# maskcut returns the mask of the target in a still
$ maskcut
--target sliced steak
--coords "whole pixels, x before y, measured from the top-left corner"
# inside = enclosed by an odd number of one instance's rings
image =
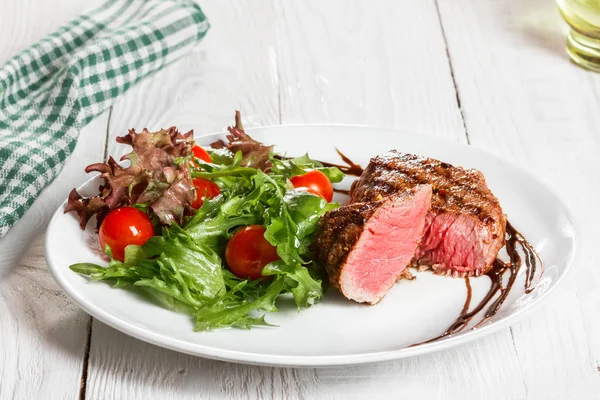
[[[487,186],[484,176],[477,170],[458,167],[434,159],[393,151],[384,154],[374,157],[362,175],[353,185],[351,192],[351,203],[375,201],[404,192],[420,185],[428,184],[433,187],[431,210],[427,216],[424,236],[415,259],[422,265],[431,265],[437,273],[458,276],[484,274],[491,266],[505,240],[506,218],[497,199]]]
[[[420,185],[385,197],[385,199],[351,204],[329,212],[323,216],[320,222],[317,250],[319,260],[326,268],[331,284],[339,289],[345,297],[360,302],[375,304],[381,299],[401,276],[415,255],[422,238],[427,216],[430,210],[433,188],[429,185]]]

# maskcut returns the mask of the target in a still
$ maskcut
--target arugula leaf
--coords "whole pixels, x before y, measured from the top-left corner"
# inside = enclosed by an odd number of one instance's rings
[[[277,247],[278,254],[287,264],[303,264],[307,262],[304,257],[308,256],[308,248],[316,231],[319,218],[326,212],[337,207],[338,203],[329,203],[320,197],[301,190],[291,190],[284,192],[279,186],[267,210],[265,225],[266,229],[265,238],[273,245]],[[276,185],[271,178],[267,177],[270,182]]]
[[[230,165],[233,163],[234,153],[229,150],[225,148],[220,149],[214,149],[209,152],[211,158],[215,164],[224,165]]]
[[[290,216],[296,225],[296,236],[299,241],[299,245],[298,250],[300,255],[304,257],[311,257],[308,247],[313,243],[316,238],[318,223],[322,215],[340,206],[336,203],[329,203],[321,197],[302,190],[288,190],[284,197],[284,202],[289,211]]]
[[[266,231],[264,236],[272,245],[276,246],[278,255],[287,263],[291,264],[304,262],[299,253],[300,240],[297,236],[297,225],[291,216],[288,208],[284,200],[285,193],[285,189],[278,184],[274,179],[265,174],[260,175],[264,177],[265,183],[271,184],[274,189],[273,196],[268,201],[269,206],[266,210],[265,219],[265,225]]]
[[[337,183],[343,181],[344,175],[342,171],[336,167],[326,167],[318,161],[312,159],[306,154],[302,155],[302,156],[294,158],[281,158],[272,156],[272,171],[276,173],[281,174],[288,179],[294,176],[302,175],[313,169],[321,171],[333,183]]]
[[[241,301],[235,297],[235,293],[243,288],[244,284],[240,283],[229,292],[228,292],[215,304],[199,309],[196,313],[196,331],[204,331],[229,326],[248,329],[250,326],[259,325],[270,325],[265,322],[264,316],[255,316],[248,314],[254,311],[261,310],[272,312],[276,311],[275,302],[284,287],[284,278],[280,277],[270,284],[263,295],[257,298],[251,300],[247,299]]]
[[[258,170],[253,168],[243,167],[236,167],[219,171],[209,172],[193,172],[191,176],[195,178],[198,177],[206,179],[210,179],[224,177],[229,176],[250,175],[254,175]]]
[[[226,201],[224,197],[209,200],[204,202],[203,206],[194,217],[190,220],[185,229],[186,233],[196,241],[201,242],[205,245],[218,248],[222,246],[231,235],[236,227],[259,223],[263,217],[259,214],[243,208],[249,204],[242,196],[235,196]],[[251,197],[252,193],[247,196]]]
[[[285,289],[293,294],[294,300],[298,307],[308,307],[313,305],[321,298],[323,293],[321,281],[313,278],[306,267],[298,264],[291,265],[287,264],[282,261],[276,261],[265,266],[262,273],[265,276],[278,275],[287,277],[286,282]]]

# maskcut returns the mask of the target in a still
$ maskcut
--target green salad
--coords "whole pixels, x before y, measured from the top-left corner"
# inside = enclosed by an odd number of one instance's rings
[[[193,316],[197,332],[227,327],[248,328],[258,325],[269,325],[264,314],[276,311],[275,301],[284,294],[300,308],[312,306],[323,296],[321,269],[313,260],[311,247],[316,237],[320,216],[339,205],[331,202],[333,183],[342,181],[343,173],[335,167],[326,167],[307,156],[289,158],[276,154],[272,148],[253,139],[245,133],[237,112],[236,125],[230,128],[226,141],[216,141],[208,151],[194,144],[193,131],[183,134],[172,128],[155,132],[131,132],[117,141],[132,146],[132,152],[122,158],[131,164],[125,168],[111,158],[105,163],[91,164],[86,171],[99,171],[104,181],[97,196],[85,199],[74,189],[69,196],[66,212],[72,211],[78,214],[83,229],[94,216],[102,249],[110,259],[108,266],[85,263],[74,264],[69,268],[93,281],[104,280],[119,288],[133,288],[161,306]]]

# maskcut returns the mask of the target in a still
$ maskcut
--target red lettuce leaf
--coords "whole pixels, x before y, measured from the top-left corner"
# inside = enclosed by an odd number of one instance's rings
[[[163,224],[182,223],[183,216],[191,213],[191,207],[195,194],[193,182],[187,164],[175,165],[175,158],[191,156],[193,143],[193,131],[183,134],[174,127],[164,130],[150,132],[145,129],[140,133],[130,130],[127,136],[117,137],[117,142],[132,146],[132,151],[121,158],[121,161],[130,160],[130,166],[122,167],[111,156],[106,163],[98,163],[87,166],[86,172],[99,172],[104,181],[100,188],[100,194],[91,198],[83,198],[74,188],[69,197],[65,212],[74,211],[79,215],[80,225],[83,230],[90,218],[96,214],[98,227],[109,212],[119,207],[145,202]]]
[[[79,194],[76,189],[73,189],[69,195],[67,205],[64,212],[74,211],[79,215],[81,229],[85,229],[87,223],[92,216],[96,214],[106,214],[108,208],[105,202],[98,197],[86,198],[82,198]]]
[[[226,148],[235,154],[238,150],[242,152],[242,159],[241,166],[256,168],[266,171],[271,170],[272,164],[269,159],[273,146],[267,146],[260,142],[252,138],[244,132],[241,120],[240,112],[236,110],[235,117],[235,127],[228,127],[229,134],[226,136],[229,143],[225,143],[222,139],[211,144],[211,147],[217,149]]]

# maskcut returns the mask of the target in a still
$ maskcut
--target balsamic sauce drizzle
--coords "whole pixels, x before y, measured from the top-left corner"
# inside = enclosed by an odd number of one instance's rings
[[[346,156],[336,147],[336,151],[346,165],[341,165],[320,161],[325,167],[336,167],[342,171],[345,174],[359,177],[364,171],[362,167],[358,164],[356,164]]]
[[[327,167],[336,167],[341,170],[344,174],[349,175],[360,177],[364,171],[362,167],[358,164],[356,164],[345,155],[336,147],[336,151],[346,165],[340,165],[321,161],[322,164]],[[339,193],[350,195],[350,190],[334,188],[333,191]]]
[[[472,295],[472,289],[469,276],[465,276],[465,283],[467,290],[467,295],[463,308],[461,312],[461,315],[463,315],[469,311]]]
[[[347,195],[350,195],[350,190],[341,189],[335,188],[333,188],[333,191],[339,193]]]
[[[477,314],[487,307],[483,318],[472,329],[477,329],[496,314],[508,296],[516,280],[523,263],[523,259],[519,253],[517,245],[520,247],[525,257],[525,294],[531,293],[539,282],[544,270],[544,265],[540,256],[531,244],[507,221],[506,232],[506,251],[509,257],[509,262],[505,262],[497,258],[494,262],[492,267],[485,275],[491,279],[491,285],[484,298],[469,312],[472,293],[469,277],[465,278],[467,293],[467,297],[462,311],[454,323],[442,334],[429,340],[411,345],[411,347],[436,341],[447,336],[455,334],[463,330]],[[506,286],[503,286],[503,276],[508,272],[509,276]],[[538,278],[534,281],[538,264],[541,271]]]

